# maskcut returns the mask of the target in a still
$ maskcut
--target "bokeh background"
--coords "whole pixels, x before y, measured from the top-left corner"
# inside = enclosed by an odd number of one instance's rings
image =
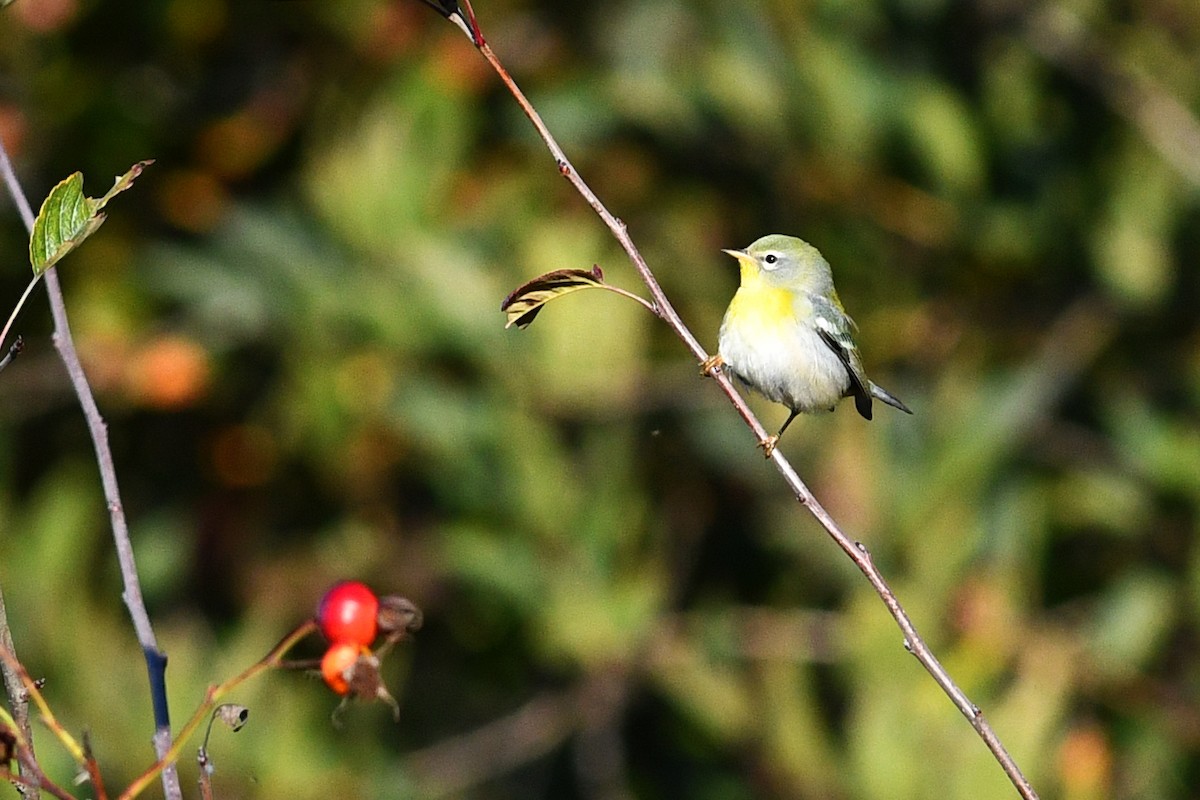
[[[864,580],[790,496],[730,407],[668,331],[634,304],[600,292],[552,303],[528,331],[504,330],[499,303],[514,286],[549,269],[603,266],[610,281],[638,291],[635,274],[598,220],[566,183],[501,85],[458,30],[415,0],[20,0],[0,13],[0,133],[36,206],[55,182],[81,169],[94,196],[138,159],[158,160],[110,209],[107,225],[59,267],[77,340],[109,428],[148,603],[165,650],[174,719],[185,720],[208,684],[236,674],[309,613],[331,580],[354,576],[422,606],[427,627],[384,665],[402,713],[359,703],[331,722],[336,699],[311,676],[274,673],[239,691],[250,725],[210,741],[218,798],[1014,798],[1015,793],[970,727],[903,648],[900,633]],[[737,275],[720,251],[776,231],[803,235],[831,260],[872,376],[917,410],[864,422],[850,408],[795,423],[782,448],[838,520],[869,547],[922,631],[1046,798],[1191,798],[1200,784],[1200,417],[1200,6],[1193,1],[707,0],[477,0],[484,32],[595,190],[624,221],[684,318],[710,348]],[[70,730],[88,730],[112,789],[152,760],[144,664],[122,603],[106,510],[81,414],[53,349],[44,293],[38,290],[17,325],[29,347],[0,378],[0,578],[18,650]],[[14,305],[28,277],[25,235],[9,200],[0,203],[3,296]],[[48,772],[68,784],[73,767],[44,731],[37,742]],[[785,410],[754,401],[769,428]]]

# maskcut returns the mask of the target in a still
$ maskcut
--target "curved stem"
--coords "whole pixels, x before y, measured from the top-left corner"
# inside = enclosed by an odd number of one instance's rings
[[[648,301],[637,294],[613,285],[606,283],[597,287],[630,299],[636,301],[656,316],[661,316],[659,309],[656,305]]]
[[[31,280],[27,286],[19,299],[0,333],[0,346],[5,341],[17,316],[27,300],[33,289],[40,280],[41,275],[35,275]]]
[[[186,742],[205,721],[219,699],[242,684],[269,669],[282,667],[283,657],[295,644],[318,629],[317,621],[310,619],[300,625],[281,640],[267,655],[238,675],[220,684],[208,687],[203,700],[187,723],[180,729],[179,734],[167,752],[160,756],[159,760],[134,781],[119,795],[118,800],[130,800],[145,789],[158,773],[175,764]]]
[[[904,644],[968,720],[991,752],[1022,798],[1036,800],[1038,796],[979,709],[954,681],[919,634],[905,610],[876,566],[866,548],[847,535],[820,504],[780,451],[776,448],[771,455],[772,461],[799,502],[804,505],[839,547],[864,574],[891,614],[904,635]],[[698,361],[703,363],[709,355],[673,308],[654,275],[630,237],[625,223],[610,212],[580,176],[537,112],[480,34],[472,14],[473,37],[466,26],[455,20],[466,31],[479,51],[494,69],[534,127],[555,161],[559,170],[602,220],[625,251],[650,293],[657,315],[666,322]],[[766,439],[768,434],[724,372],[716,371],[712,376],[754,434],[756,443]]]

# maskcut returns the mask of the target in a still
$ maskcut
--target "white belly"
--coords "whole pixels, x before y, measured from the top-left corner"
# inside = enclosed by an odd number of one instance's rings
[[[730,324],[728,315],[720,328],[718,348],[721,358],[745,382],[771,400],[805,413],[831,410],[845,394],[850,384],[849,374],[836,353],[810,328],[792,323],[781,325],[741,318],[736,326]]]

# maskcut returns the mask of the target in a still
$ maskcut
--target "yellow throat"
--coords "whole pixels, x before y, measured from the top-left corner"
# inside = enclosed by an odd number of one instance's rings
[[[763,278],[761,270],[751,257],[737,253],[740,270],[740,286],[731,302],[725,318],[734,325],[748,323],[771,328],[793,323],[796,317],[795,303],[796,295],[791,289],[770,286]]]

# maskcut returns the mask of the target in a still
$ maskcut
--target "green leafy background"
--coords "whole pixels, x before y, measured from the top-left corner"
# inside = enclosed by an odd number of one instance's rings
[[[543,271],[601,265],[609,282],[636,290],[633,271],[460,31],[414,0],[145,0],[139,3],[22,0],[0,13],[0,130],[34,203],[79,169],[93,194],[139,159],[158,161],[110,207],[106,226],[58,266],[77,338],[108,423],[148,602],[165,650],[174,718],[185,719],[208,684],[239,672],[309,613],[331,580],[354,575],[423,607],[427,627],[383,667],[402,711],[356,704],[331,724],[336,699],[308,675],[273,673],[237,694],[252,711],[244,731],[214,733],[215,791],[220,798],[1008,798],[1016,795],[973,731],[902,647],[901,636],[868,585],[791,498],[738,419],[679,344],[638,305],[603,292],[553,302],[528,331],[505,330],[500,300]],[[478,0],[483,29],[585,176],[628,227],[684,318],[711,349],[737,273],[720,251],[777,230],[808,238],[831,260],[871,375],[917,411],[863,421],[849,409],[796,422],[781,446],[836,518],[871,550],[926,637],[1046,798],[1191,798],[1200,779],[1200,328],[1199,5],[1181,0],[1046,3],[632,0],[564,6],[548,0]],[[142,658],[125,612],[92,451],[36,294],[18,323],[28,349],[0,378],[0,577],[19,653],[70,730],[88,732],[112,789],[150,763],[150,710]],[[7,202],[0,230],[5,293],[14,303],[28,279],[25,233]],[[67,784],[74,770],[43,729],[37,743],[48,772]],[[787,412],[755,400],[769,427]],[[190,793],[196,770],[190,755],[181,766]]]

